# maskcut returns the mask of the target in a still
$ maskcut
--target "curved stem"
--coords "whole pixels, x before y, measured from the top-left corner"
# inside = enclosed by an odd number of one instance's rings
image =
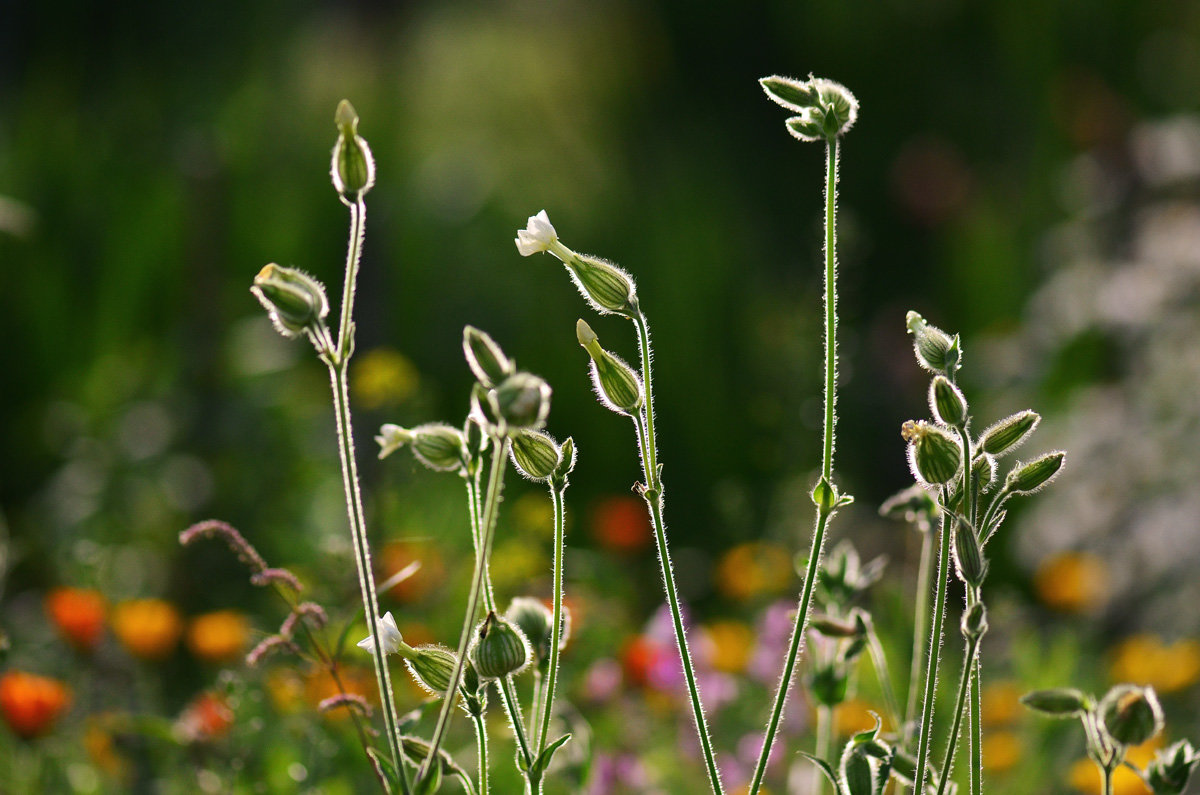
[[[488,740],[485,720],[482,714],[472,717],[475,726],[478,755],[478,767],[479,795],[488,795],[489,788],[488,779]]]
[[[677,593],[663,516],[663,487],[659,473],[654,426],[653,393],[649,333],[646,318],[639,308],[632,318],[638,329],[643,382],[645,390],[644,427],[642,417],[633,418],[642,448],[642,459],[645,482],[640,490],[647,505],[654,530],[664,588],[671,613],[694,719],[711,787],[715,795],[723,795],[723,789],[696,679],[694,666],[688,644]]]
[[[528,786],[529,795],[538,795],[541,791],[541,773],[534,771],[533,761],[534,761],[524,725],[524,718],[521,711],[520,703],[515,694],[511,675],[496,679],[496,684],[502,695],[509,718],[518,744],[520,756],[524,766],[524,773]]]
[[[945,757],[939,779],[938,795],[944,795],[948,787],[964,711],[968,696],[969,686],[975,666],[975,656],[979,643],[979,637],[969,638],[967,647],[965,651],[963,665],[956,702],[955,712],[951,728]]]
[[[542,700],[542,711],[535,736],[537,751],[535,759],[540,758],[548,743],[549,728],[552,715],[559,664],[561,640],[563,600],[563,561],[565,541],[565,489],[550,488],[554,506],[555,537],[554,566],[554,588],[551,645],[549,663],[544,696]]]
[[[941,517],[939,544],[940,550],[933,618],[929,630],[928,652],[920,732],[918,736],[918,745],[916,773],[917,784],[913,793],[924,794],[930,748],[930,737],[933,717],[946,597],[949,564],[950,524],[947,514],[944,510]],[[946,496],[943,488],[943,503]]]
[[[430,742],[431,749],[418,774],[417,780],[421,781],[428,775],[431,762],[435,759],[446,731],[450,714],[453,710],[462,676],[471,634],[475,625],[481,594],[484,590],[486,562],[490,555],[494,534],[496,515],[506,462],[509,441],[506,436],[503,440],[493,439],[493,455],[487,491],[481,521],[480,555],[477,555],[454,668]]]

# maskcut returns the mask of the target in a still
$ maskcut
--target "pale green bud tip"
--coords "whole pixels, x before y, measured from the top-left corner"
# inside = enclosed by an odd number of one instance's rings
[[[464,327],[463,340],[463,348],[466,361],[479,383],[489,389],[494,387],[516,371],[515,362],[506,356],[498,344],[485,332],[468,325]]]
[[[962,427],[966,421],[968,414],[967,402],[961,391],[943,375],[938,374],[931,382],[929,394],[929,403],[935,419],[946,425],[954,427]]]
[[[332,154],[331,171],[331,181],[340,195],[360,197],[373,187],[375,179],[375,164],[369,145],[357,132],[359,118],[352,105],[345,99],[339,103],[335,116],[335,122],[340,132]]]
[[[1040,415],[1031,410],[1025,410],[1000,420],[985,430],[980,439],[980,447],[986,453],[997,456],[1013,451],[1026,441],[1032,434],[1040,422]]]
[[[345,134],[352,135],[356,133],[359,120],[358,114],[349,100],[343,99],[338,104],[335,114],[335,123],[340,131]]]
[[[284,267],[271,263],[262,268],[255,278],[251,291],[268,312],[272,323],[279,332],[286,337],[293,338],[306,331],[314,330],[327,315],[329,307],[324,288],[317,280],[299,270]]]
[[[593,343],[598,342],[598,337],[587,322],[582,319],[578,319],[576,328],[578,343],[590,352],[589,346]]]
[[[1022,696],[1020,700],[1025,706],[1043,714],[1054,717],[1067,718],[1079,715],[1090,708],[1090,699],[1078,690],[1070,688],[1056,688],[1033,691]]]
[[[1124,684],[1113,687],[1099,704],[1098,711],[1105,731],[1116,742],[1126,746],[1137,746],[1147,741],[1162,731],[1164,719],[1161,706],[1153,688]]]
[[[405,645],[392,613],[388,611],[382,618],[378,619],[376,632],[358,643],[357,646],[369,652],[373,652],[376,644],[379,643],[384,655],[400,653]]]
[[[1006,487],[1012,494],[1031,494],[1039,490],[1053,480],[1061,470],[1067,454],[1063,451],[1057,451],[1045,455],[1026,464],[1018,462],[1006,479]]]
[[[389,423],[381,426],[380,433],[374,438],[380,447],[379,458],[383,459],[410,442],[412,438],[412,432],[398,425]]]
[[[919,364],[924,368],[932,372],[950,375],[959,369],[961,356],[960,344],[957,336],[952,337],[942,330],[927,323],[922,316],[912,310],[906,314],[906,325],[909,333],[913,334],[914,351]]]
[[[544,209],[537,214],[529,217],[526,228],[518,231],[514,241],[521,256],[527,257],[537,253],[548,251],[553,243],[557,241],[557,234]]]

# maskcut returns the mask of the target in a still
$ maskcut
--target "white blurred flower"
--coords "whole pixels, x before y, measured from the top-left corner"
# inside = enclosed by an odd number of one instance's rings
[[[377,621],[377,632],[358,643],[359,647],[369,652],[373,651],[376,637],[380,639],[384,654],[394,654],[400,652],[404,644],[402,636],[390,611]]]
[[[515,242],[520,254],[526,256],[547,251],[557,239],[557,234],[547,215],[546,211],[542,210],[536,215],[529,217],[526,229],[518,230]]]

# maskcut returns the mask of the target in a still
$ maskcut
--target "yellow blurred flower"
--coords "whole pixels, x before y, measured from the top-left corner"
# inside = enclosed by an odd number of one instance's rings
[[[266,677],[265,684],[268,695],[276,710],[285,714],[296,712],[300,708],[306,689],[306,685],[300,674],[294,668],[277,667],[270,670]]]
[[[107,775],[123,779],[128,773],[130,768],[129,761],[118,752],[111,732],[104,724],[112,722],[101,718],[89,718],[82,740],[83,747],[95,767]]]
[[[850,698],[833,709],[833,721],[835,736],[840,737],[848,737],[858,732],[869,730],[875,726],[875,721],[870,712],[878,714],[882,720],[882,726],[884,730],[889,730],[890,724],[883,709],[874,704],[858,698]]]
[[[1011,680],[1002,680],[986,685],[981,692],[981,717],[983,726],[1001,726],[1013,724],[1023,713],[1024,709],[1019,702],[1020,697],[1028,689]]]
[[[733,673],[739,673],[745,670],[754,647],[755,635],[752,629],[742,622],[732,621],[719,621],[707,625],[704,629],[711,646],[710,663],[717,670]]]
[[[1051,557],[1040,565],[1034,577],[1034,588],[1042,602],[1053,609],[1068,613],[1081,613],[1102,605],[1108,596],[1108,571],[1103,561],[1096,556],[1086,553],[1066,552]]]
[[[1184,639],[1167,646],[1157,635],[1145,633],[1130,636],[1117,645],[1112,653],[1109,672],[1112,682],[1129,682],[1151,686],[1160,693],[1169,693],[1183,689],[1200,679],[1200,641],[1193,639]]]
[[[982,752],[984,768],[989,771],[996,773],[1008,770],[1015,766],[1022,756],[1022,748],[1019,738],[1013,731],[996,731],[984,734],[982,745]]]
[[[725,553],[717,564],[714,576],[718,589],[728,597],[743,601],[751,599],[759,595],[777,593],[786,588],[792,578],[792,564],[790,554],[780,546],[761,542],[751,542],[736,546]]]
[[[413,363],[406,357],[394,349],[382,347],[367,352],[356,359],[351,371],[351,389],[360,406],[369,410],[377,409],[398,404],[414,395],[419,383],[419,375]]]
[[[115,606],[111,619],[114,632],[119,640],[131,654],[145,660],[160,660],[170,655],[175,648],[183,629],[183,623],[179,613],[170,603],[159,599],[141,599],[122,602]]]
[[[1071,787],[1082,793],[1101,795],[1103,791],[1103,783],[1101,774],[1096,764],[1091,759],[1081,759],[1072,764],[1068,774],[1068,781]],[[1117,769],[1113,777],[1113,795],[1150,795],[1151,791],[1136,773],[1123,766]],[[1161,746],[1161,740],[1157,737],[1141,745],[1130,749],[1126,757],[1127,761],[1143,769],[1153,758],[1156,752]]]
[[[221,610],[194,617],[188,628],[186,642],[193,655],[202,660],[212,663],[224,663],[229,662],[241,656],[247,644],[249,633],[249,626],[247,620],[241,613],[231,610]]]
[[[511,515],[514,523],[519,530],[535,535],[548,538],[552,537],[554,528],[554,513],[553,504],[544,492],[535,491],[524,494],[513,503]]]

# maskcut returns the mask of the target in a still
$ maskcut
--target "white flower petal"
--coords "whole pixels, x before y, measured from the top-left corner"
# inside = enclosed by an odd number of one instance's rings
[[[515,242],[520,254],[526,256],[546,251],[557,239],[557,234],[544,209],[537,214],[529,217],[526,229],[518,230]]]

